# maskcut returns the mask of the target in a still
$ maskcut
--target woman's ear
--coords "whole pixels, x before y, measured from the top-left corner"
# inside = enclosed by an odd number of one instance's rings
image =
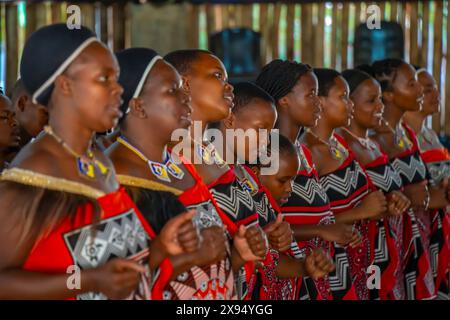
[[[142,99],[138,97],[139,98],[132,98],[129,102],[129,106],[127,112],[128,113],[130,113],[137,117],[142,119],[147,117],[147,115],[143,104],[143,100]]]
[[[286,96],[281,97],[283,98],[278,99],[278,101],[276,103],[278,107],[279,110],[288,108],[289,104],[289,98]]]
[[[29,98],[28,97],[26,94],[22,94],[17,101],[16,106],[16,107],[20,112],[24,112],[25,109]]]
[[[60,92],[65,95],[69,95],[72,94],[72,90],[69,78],[63,74],[60,74],[55,80],[54,84],[54,88],[58,90]]]
[[[226,129],[230,129],[234,128],[235,123],[236,119],[234,113],[231,112],[229,116],[224,120],[223,121],[224,125]]]

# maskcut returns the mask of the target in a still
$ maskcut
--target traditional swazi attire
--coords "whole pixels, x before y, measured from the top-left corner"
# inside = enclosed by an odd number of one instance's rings
[[[177,276],[175,280],[169,281],[172,274],[172,268],[169,260],[165,260],[156,277],[161,278],[158,283],[158,287],[153,290],[153,299],[176,300],[186,300],[190,299],[201,300],[225,300],[236,299],[234,284],[234,278],[228,253],[227,258],[217,263],[204,266],[194,266],[189,270]],[[166,190],[177,196],[179,201],[188,209],[196,209],[197,213],[194,219],[197,226],[201,229],[213,226],[222,226],[223,224],[218,212],[217,206],[208,189],[196,172],[192,164],[183,161],[184,166],[196,181],[195,185],[184,191],[168,187],[157,182],[130,176],[118,175],[119,182],[130,190],[130,193],[138,195],[136,199],[137,206],[144,212],[148,212],[152,215],[151,211],[145,209],[149,204],[149,199],[155,187],[161,190]],[[156,217],[149,217],[151,223],[157,229],[166,222],[164,218]],[[178,212],[168,212],[168,219]]]
[[[136,261],[145,266],[147,271],[140,275],[139,287],[128,299],[150,299],[150,273],[148,268],[149,254],[149,241],[156,235],[123,188],[119,188],[115,191],[107,194],[102,191],[80,183],[17,168],[3,170],[0,184],[5,193],[12,192],[18,195],[13,214],[25,214],[30,217],[42,217],[54,213],[67,212],[64,219],[58,221],[53,228],[47,230],[37,238],[22,267],[23,269],[31,272],[60,273],[64,274],[74,266],[78,267],[81,271],[101,266],[110,260],[119,257]],[[93,292],[73,296],[74,299],[105,299],[104,294]]]
[[[450,212],[449,207],[430,210],[430,219],[431,225],[429,237],[430,244],[429,249],[431,266],[435,285],[435,292],[437,299],[446,300],[450,300]],[[443,179],[447,178],[450,179],[450,155],[448,151],[440,142],[435,132],[424,126],[421,131],[417,134],[417,139],[422,158],[426,165],[428,170],[430,184],[437,186],[441,184]]]
[[[427,216],[427,211],[422,209],[416,210],[410,209],[407,213],[403,215],[403,219],[390,219],[391,226],[396,236],[403,239],[403,249],[399,252],[403,262],[404,284],[406,294],[405,298],[409,300],[414,300],[433,299],[435,296],[435,292],[429,256],[429,242],[427,239],[430,228],[429,219]],[[427,179],[427,171],[424,163],[421,158],[416,138],[414,132],[408,127],[402,123],[399,125],[406,131],[408,138],[404,140],[408,148],[400,154],[390,160],[392,167],[399,173],[404,187],[410,184],[415,184],[420,183]]]
[[[26,229],[32,231],[35,226],[38,233],[24,236],[36,236],[36,240],[26,258],[22,268],[30,272],[61,273],[74,272],[77,268],[85,270],[102,266],[110,260],[118,257],[138,261],[148,270],[140,275],[139,288],[128,298],[135,299],[150,299],[150,276],[148,268],[149,242],[155,234],[127,194],[118,184],[108,168],[96,159],[92,151],[88,150],[89,161],[80,156],[73,156],[79,176],[89,179],[96,178],[98,173],[110,185],[118,187],[112,193],[106,193],[82,183],[19,168],[13,162],[10,169],[2,171],[0,185],[3,195],[10,194],[15,203],[10,213],[25,216],[25,221],[30,223]],[[25,87],[30,94],[33,102],[48,106],[53,90],[55,81],[89,45],[100,42],[92,31],[84,27],[79,29],[69,30],[65,23],[45,26],[33,33],[27,41],[23,51],[20,68],[21,77]],[[102,299],[106,298],[102,293],[90,292],[84,294],[74,295],[73,299]],[[66,150],[70,149],[50,130],[53,136]],[[31,148],[30,144],[23,149]]]
[[[370,289],[370,299],[375,300],[379,299],[384,300],[396,300],[404,296],[403,273],[400,253],[402,252],[403,239],[397,235],[391,227],[399,218],[395,217],[389,217],[374,221],[369,221],[369,236],[371,247],[371,255],[370,260],[373,266],[379,267],[381,276],[379,289],[376,288]],[[392,166],[389,161],[388,156],[383,153],[377,143],[370,141],[372,148],[379,150],[380,156],[364,166],[366,172],[374,186],[386,195],[394,191],[398,191],[402,190],[402,181],[400,175]]]
[[[196,209],[197,213],[193,220],[199,230],[215,226],[223,227],[224,221],[228,229],[232,228],[227,219],[220,211],[206,186],[192,164],[188,163],[184,158],[180,158],[183,169],[175,165],[170,151],[166,151],[166,160],[162,164],[153,162],[148,159],[138,150],[129,143],[124,137],[120,137],[118,141],[146,161],[153,175],[159,179],[170,182],[169,173],[175,176],[175,179],[182,179],[185,174],[189,174],[195,181],[194,185],[185,190],[175,189],[164,184],[139,177],[118,174],[118,178],[121,184],[127,187],[134,198],[138,206],[148,218],[151,224],[158,232],[168,220],[186,209]],[[153,287],[153,298],[168,300],[186,300],[190,299],[205,300],[228,300],[236,298],[235,294],[234,277],[230,260],[231,254],[229,246],[228,253],[225,259],[211,265],[195,266],[189,270],[178,275],[174,280],[170,280],[173,274],[173,268],[169,259],[165,259],[154,277],[158,280]],[[122,110],[127,113],[130,100],[139,96],[146,81],[153,67],[161,58],[154,50],[143,48],[130,48],[116,54],[121,70],[119,82],[124,87]],[[154,211],[159,201],[168,204],[164,211],[159,213]],[[155,190],[166,192],[155,197]]]
[[[330,203],[326,194],[320,183],[316,169],[313,163],[310,150],[303,144],[297,142],[296,146],[298,150],[301,163],[299,171],[294,181],[292,189],[292,193],[286,204],[281,207],[285,220],[292,225],[325,225],[334,223],[335,219],[330,207]],[[328,276],[315,281],[308,277],[303,277],[299,279],[297,291],[297,298],[303,300],[329,300],[334,298],[331,293],[330,282]],[[335,253],[341,251],[343,259],[346,256],[343,248],[339,246],[335,248],[335,245],[318,237],[307,241],[298,241],[297,244],[300,251],[294,252],[295,257],[300,258],[309,252],[314,249],[320,248],[327,252],[331,253],[333,259]],[[336,298],[343,298],[345,295],[345,291],[335,287]],[[352,288],[350,280],[348,289]],[[338,292],[341,292],[342,296],[338,296]]]
[[[319,177],[319,180],[327,195],[330,201],[331,209],[335,216],[339,215],[340,213],[351,209],[358,205],[371,190],[369,179],[361,166],[347,146],[345,140],[340,136],[334,133],[334,136],[341,148],[345,148],[346,152],[341,152],[341,156],[346,156],[341,166],[334,171]],[[350,272],[351,278],[357,295],[352,297],[361,300],[367,300],[369,296],[367,285],[367,269],[370,264],[370,258],[369,223],[363,219],[354,223],[354,225],[362,237],[362,243],[353,249],[349,246],[345,247],[346,256],[342,258],[339,256],[335,258],[336,270],[330,274],[330,283],[337,281],[337,287],[345,288],[349,282],[343,279],[348,279],[347,272]],[[348,256],[349,265],[346,265],[347,258]],[[334,291],[332,285],[332,292],[334,298]],[[353,294],[350,290],[348,294]]]
[[[256,270],[250,282],[253,289],[252,296],[252,300],[293,300],[295,297],[295,279],[285,279],[279,278],[276,274],[276,269],[279,262],[279,257],[280,253],[270,247],[264,260],[256,264]],[[249,166],[237,164],[232,167],[241,184],[246,188],[251,195],[255,204],[258,215],[258,220],[259,224],[263,229],[270,223],[275,221],[279,209],[271,196],[269,191],[264,187]]]

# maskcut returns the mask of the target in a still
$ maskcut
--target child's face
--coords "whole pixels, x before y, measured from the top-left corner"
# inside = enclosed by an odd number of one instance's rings
[[[265,148],[268,144],[269,135],[275,124],[277,116],[276,110],[270,102],[257,98],[251,100],[244,110],[239,110],[237,114],[233,114],[234,119],[232,129],[241,129],[250,132],[254,132],[254,134],[248,134],[245,138],[245,143],[240,143],[236,136],[234,140],[234,144],[235,152],[237,156],[243,155],[245,162],[256,163],[259,153],[261,152],[260,147]]]
[[[259,177],[262,183],[269,191],[279,206],[283,206],[288,200],[292,192],[292,185],[295,178],[299,169],[299,162],[298,155],[292,154],[287,155],[280,155],[279,164],[279,169],[277,173],[273,175],[260,175]]]

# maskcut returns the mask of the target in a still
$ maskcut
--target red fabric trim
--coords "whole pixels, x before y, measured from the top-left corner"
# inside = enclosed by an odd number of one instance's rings
[[[154,283],[152,287],[152,300],[162,300],[163,298],[163,294],[164,288],[168,285],[170,277],[172,276],[173,272],[173,266],[169,258],[165,258],[162,262],[159,267],[159,272],[160,270],[159,276]]]
[[[357,197],[362,193],[367,190],[370,189],[368,183],[357,190],[349,197],[341,200],[331,201],[331,206],[333,207],[337,205],[341,205],[349,203],[352,200]],[[340,208],[339,210],[341,210]],[[347,210],[346,208],[345,210]]]
[[[379,166],[384,165],[389,163],[389,160],[387,155],[383,153],[381,156],[376,159],[365,165],[365,168],[373,168]]]
[[[435,149],[423,151],[421,155],[424,162],[429,163],[444,161],[450,160],[450,155],[447,149],[446,148],[442,148],[440,149]]]
[[[207,185],[209,187],[207,188],[212,188],[219,184],[228,184],[232,183],[235,179],[235,175],[232,169],[229,169],[229,170],[213,182]]]

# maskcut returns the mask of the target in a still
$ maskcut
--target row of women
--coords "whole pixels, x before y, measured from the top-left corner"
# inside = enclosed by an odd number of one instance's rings
[[[400,60],[387,59],[340,73],[331,69],[315,68],[293,61],[274,60],[264,67],[254,83],[229,84],[224,64],[210,52],[199,50],[177,50],[162,57],[149,48],[132,48],[113,54],[88,28],[70,30],[62,23],[38,29],[26,42],[20,66],[20,78],[10,101],[4,94],[0,97],[2,161],[6,161],[4,150],[17,150],[0,176],[0,299],[127,299],[356,300],[449,299],[450,242],[449,191],[450,156],[433,131],[423,124],[428,116],[439,111],[440,98],[435,81],[429,73]],[[220,153],[207,138],[197,140],[192,132],[193,121],[199,121],[203,132],[212,127],[225,134],[226,130],[279,130],[277,135],[254,137],[259,142],[242,147],[232,141],[221,141],[225,147]],[[262,148],[279,159],[277,172],[263,174]],[[172,134],[176,129],[192,130],[187,138],[172,142]],[[25,144],[16,137],[21,132],[24,139],[32,140]],[[34,107],[35,117],[23,115]],[[115,127],[114,133],[98,137]],[[43,123],[37,112],[47,117]]]

